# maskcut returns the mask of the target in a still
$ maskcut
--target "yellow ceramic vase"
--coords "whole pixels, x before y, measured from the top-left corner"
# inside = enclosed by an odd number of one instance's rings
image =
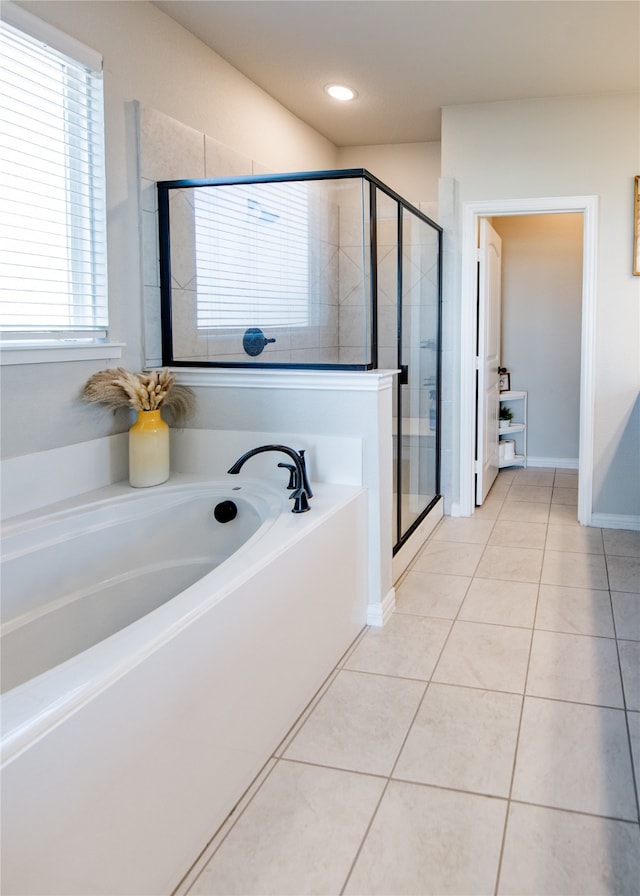
[[[137,420],[131,427],[129,431],[129,482],[132,487],[150,487],[164,482],[169,478],[170,468],[169,437],[169,426],[162,418],[159,410],[152,411],[139,411]]]

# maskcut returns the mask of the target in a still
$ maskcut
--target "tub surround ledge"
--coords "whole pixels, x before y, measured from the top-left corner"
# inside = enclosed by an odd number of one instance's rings
[[[98,489],[128,477],[128,437],[127,432],[111,436],[2,460],[1,467],[1,489],[0,494],[1,516],[3,520],[31,511],[40,509],[56,502]]]

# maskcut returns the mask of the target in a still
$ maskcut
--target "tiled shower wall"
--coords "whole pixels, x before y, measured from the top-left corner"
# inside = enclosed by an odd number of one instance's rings
[[[368,209],[363,206],[362,181],[354,182],[349,202],[341,201],[339,211],[340,220],[338,263],[339,317],[339,362],[345,364],[364,364],[370,361],[369,346],[371,342],[370,321],[369,255],[364,248],[369,245],[368,224]]]
[[[338,207],[327,200],[327,192],[310,186],[309,197],[310,211],[308,221],[311,236],[308,243],[309,289],[307,296],[308,325],[304,326],[269,326],[265,333],[276,342],[269,345],[267,353],[255,359],[276,363],[337,363],[339,359],[339,282]],[[242,349],[242,339],[247,326],[219,328],[215,330],[198,330],[196,326],[197,298],[193,192],[189,189],[172,191],[170,195],[172,262],[172,293],[174,358],[188,361],[225,361],[250,363],[252,359]],[[265,327],[258,314],[251,324]]]
[[[403,363],[408,365],[409,389],[412,401],[405,403],[404,412],[406,416],[425,417],[423,390],[434,386],[437,367],[438,307],[438,235],[436,231],[406,211],[403,218],[402,293],[403,316],[402,343]],[[378,261],[377,274],[378,296],[378,333],[379,367],[392,369],[397,366],[397,346],[398,312],[397,207],[394,200],[378,195]]]
[[[361,199],[348,193],[346,205],[341,189],[339,202],[327,202],[325,197],[314,199],[312,224],[317,236],[313,241],[311,259],[310,326],[302,328],[279,328],[268,331],[277,341],[257,360],[277,363],[366,363],[369,359],[370,323],[367,312],[368,276],[365,269],[363,211]],[[261,164],[153,109],[137,104],[141,194],[145,315],[145,363],[150,366],[161,365],[160,297],[156,181],[239,176],[268,173]],[[174,356],[180,360],[201,361],[219,360],[248,362],[252,359],[243,352],[241,329],[230,337],[198,332],[195,323],[195,300],[193,254],[187,251],[173,256],[174,291]],[[185,221],[190,220],[189,207],[183,207]]]

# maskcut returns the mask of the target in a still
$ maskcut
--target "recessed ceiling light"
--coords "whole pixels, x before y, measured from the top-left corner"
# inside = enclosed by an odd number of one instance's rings
[[[329,84],[324,88],[328,95],[335,99],[346,102],[354,99],[357,95],[356,91],[344,85],[336,84]]]

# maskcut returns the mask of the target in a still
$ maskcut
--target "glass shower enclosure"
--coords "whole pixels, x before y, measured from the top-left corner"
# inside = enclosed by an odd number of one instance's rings
[[[364,370],[395,369],[394,412],[394,553],[401,547],[440,496],[440,373],[442,230],[437,224],[363,168],[221,179],[167,181],[158,183],[158,205],[163,365],[178,367],[230,367]]]

